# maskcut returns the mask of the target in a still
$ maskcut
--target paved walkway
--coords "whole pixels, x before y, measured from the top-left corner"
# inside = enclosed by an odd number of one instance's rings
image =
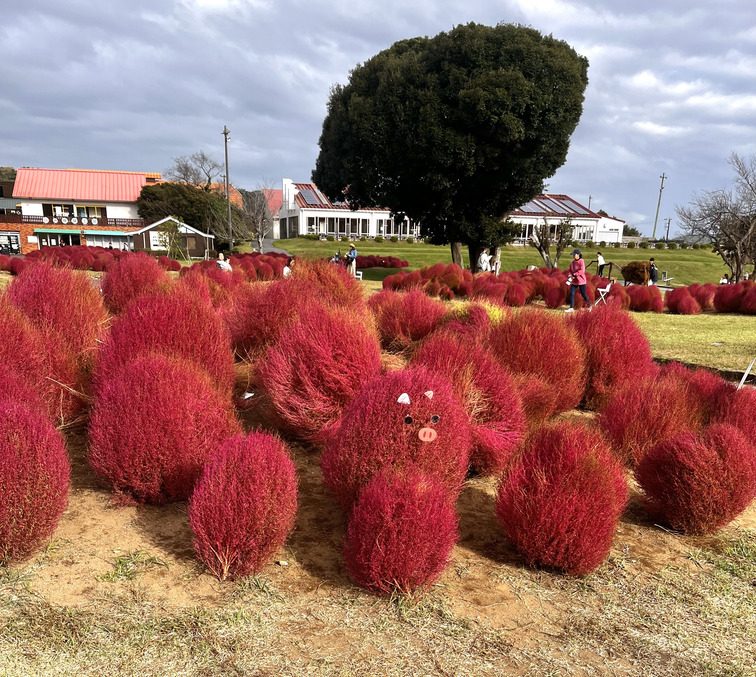
[[[273,238],[265,238],[263,241],[263,253],[275,253],[290,254],[286,250],[274,247],[273,244]]]

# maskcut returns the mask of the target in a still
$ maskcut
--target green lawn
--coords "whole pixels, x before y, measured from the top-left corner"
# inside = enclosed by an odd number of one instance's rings
[[[661,250],[604,248],[603,253],[607,263],[612,262],[620,267],[633,260],[646,260],[653,255],[661,271],[667,271],[674,280],[672,285],[683,285],[698,282],[717,282],[726,269],[719,256],[707,250]],[[385,241],[379,244],[369,240],[364,242],[356,242],[358,251],[363,254],[390,255],[405,259],[410,262],[410,269],[420,268],[439,262],[451,262],[450,247]],[[339,249],[343,255],[348,249],[348,243],[311,241],[302,238],[275,241],[275,245],[295,255],[310,257],[329,257]],[[506,271],[523,269],[529,265],[541,266],[543,262],[534,248],[509,246],[504,249],[502,255],[502,269]],[[396,271],[389,269],[370,269],[365,272],[365,279],[379,280]],[[588,261],[595,259],[596,249],[584,248],[584,258]],[[560,263],[563,269],[568,265],[569,256],[564,255]],[[469,265],[465,248],[465,265]],[[595,264],[588,270],[596,271]],[[620,277],[618,268],[615,275]]]

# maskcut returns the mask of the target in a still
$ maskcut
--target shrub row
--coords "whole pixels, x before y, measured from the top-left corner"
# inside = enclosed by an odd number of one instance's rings
[[[713,310],[724,313],[737,313],[751,315],[756,315],[756,282],[749,280],[735,284],[725,285],[704,284],[677,288],[667,293],[665,302],[669,312],[679,314],[698,314],[703,311]]]
[[[356,261],[356,267],[361,270],[378,267],[383,268],[404,268],[409,266],[409,262],[405,260],[392,256],[370,255],[358,255]]]

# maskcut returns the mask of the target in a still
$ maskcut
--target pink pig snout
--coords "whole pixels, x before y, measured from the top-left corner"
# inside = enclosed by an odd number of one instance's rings
[[[423,427],[418,431],[418,435],[419,439],[423,442],[429,443],[434,441],[437,437],[437,433],[435,429],[427,427]]]

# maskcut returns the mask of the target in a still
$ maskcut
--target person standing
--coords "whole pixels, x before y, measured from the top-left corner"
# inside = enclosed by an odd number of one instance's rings
[[[356,277],[356,261],[358,253],[354,244],[350,244],[350,248],[346,255],[347,262],[347,266],[350,273],[353,277]]]
[[[656,285],[658,278],[658,269],[655,263],[655,259],[652,257],[649,262],[649,286]]]
[[[484,248],[484,249],[479,256],[478,263],[478,272],[491,272],[491,267],[490,262],[492,257],[489,252],[489,248]]]
[[[232,268],[230,262],[226,258],[223,252],[219,252],[216,264],[219,269],[225,272],[232,272]]]
[[[586,291],[586,272],[585,263],[579,250],[573,251],[573,259],[569,267],[570,281],[570,307],[565,312],[574,312],[574,304],[576,292],[579,290],[581,295],[584,300],[587,307],[591,310],[591,304]]]
[[[597,254],[598,275],[603,278],[603,273],[606,263],[604,258],[600,250]]]

